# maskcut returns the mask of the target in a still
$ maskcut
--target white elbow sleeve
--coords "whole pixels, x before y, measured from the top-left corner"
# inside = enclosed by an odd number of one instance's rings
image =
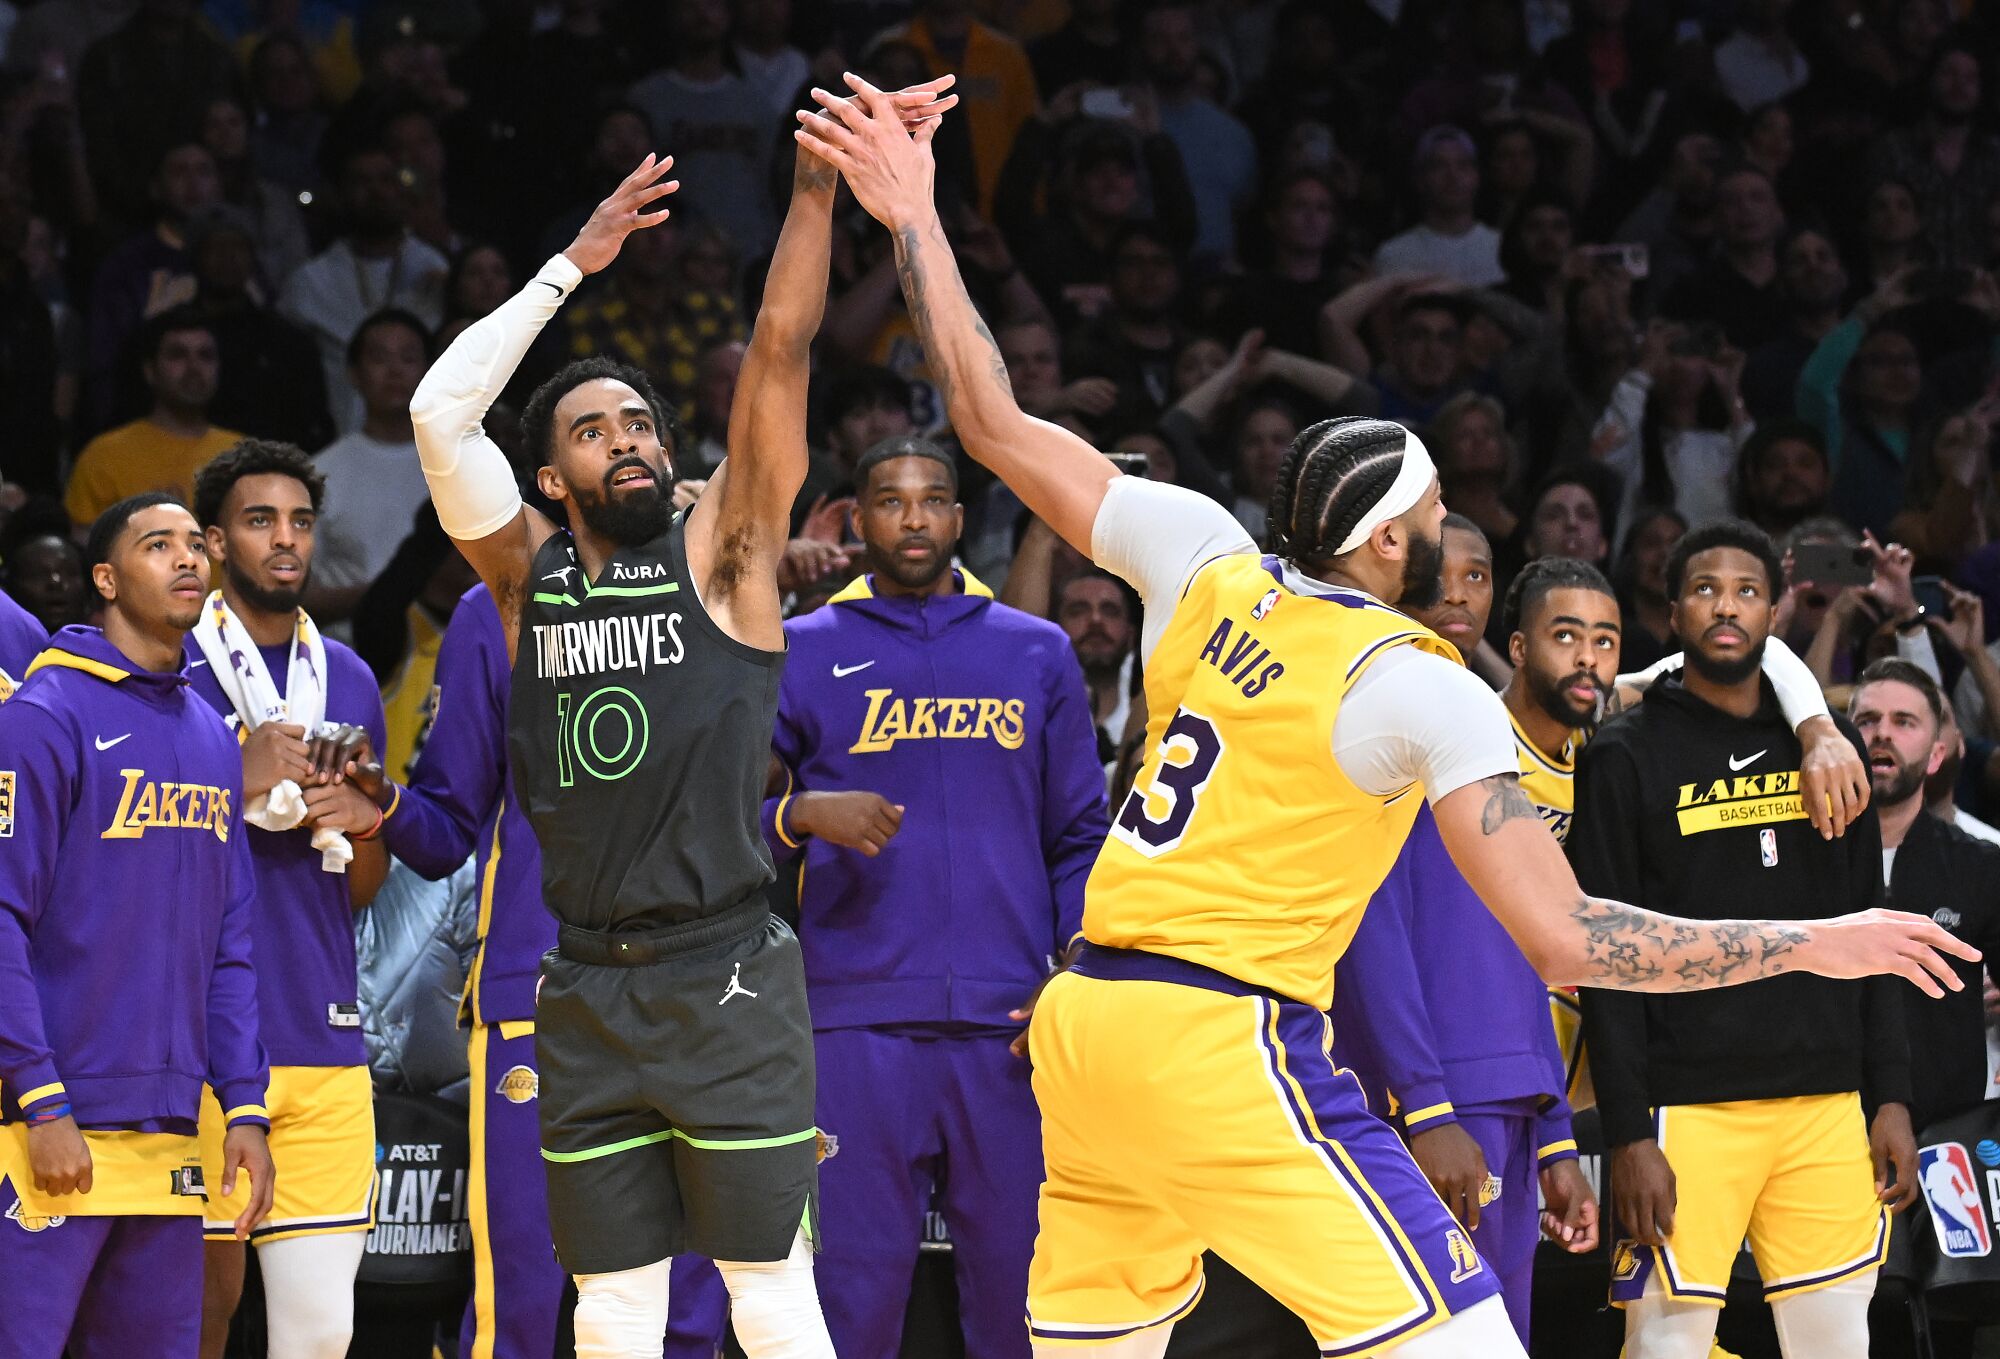
[[[1829,715],[1829,709],[1823,692],[1811,669],[1777,636],[1767,638],[1762,666],[1788,722],[1795,729],[1813,717]]]
[[[538,333],[583,276],[565,256],[557,255],[515,296],[461,334],[424,376],[411,400],[411,411],[420,460],[442,527],[454,539],[475,540],[500,530],[519,512],[522,502],[511,464],[483,430],[482,421]]]

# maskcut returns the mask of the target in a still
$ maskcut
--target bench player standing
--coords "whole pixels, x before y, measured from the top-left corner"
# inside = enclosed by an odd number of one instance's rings
[[[657,1355],[666,1318],[670,1256],[690,1250],[716,1258],[734,1303],[736,1330],[750,1356],[831,1356],[810,1270],[816,1215],[813,1055],[797,940],[766,908],[761,889],[775,876],[757,828],[784,641],[776,571],[807,462],[805,422],[809,348],[824,309],[836,175],[805,150],[738,385],[726,460],[692,510],[675,515],[657,401],[643,372],[600,359],[569,365],[534,393],[522,420],[543,491],[565,511],[563,527],[523,505],[509,465],[479,423],[537,332],[586,274],[609,266],[629,233],[664,221],[670,162],[649,156],[519,294],[461,336],[425,377],[411,405],[420,453],[440,519],[493,593],[514,656],[509,739],[512,779],[543,851],[545,899],[563,923],[536,1004],[542,1140],[556,1252],[578,1283],[578,1356]],[[935,82],[906,96],[913,117],[931,117],[953,102]]]

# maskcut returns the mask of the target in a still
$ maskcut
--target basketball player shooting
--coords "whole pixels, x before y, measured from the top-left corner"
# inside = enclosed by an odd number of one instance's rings
[[[1302,431],[1286,454],[1270,504],[1273,555],[1262,556],[1225,508],[1181,489],[1126,476],[1077,437],[1020,411],[993,338],[968,299],[933,201],[932,123],[906,131],[890,98],[850,75],[854,101],[814,91],[826,114],[802,117],[797,139],[842,172],[860,203],[891,230],[907,306],[960,441],[1067,542],[1132,583],[1143,598],[1149,753],[1089,880],[1079,956],[1044,989],[1029,1029],[1047,1168],[1027,1310],[1037,1356],[1087,1347],[1117,1359],[1156,1359],[1201,1290],[1200,1252],[1213,1248],[1305,1320],[1324,1354],[1522,1357],[1488,1268],[1387,1127],[1326,1057],[1333,968],[1427,797],[1451,857],[1547,982],[1644,991],[1699,990],[1800,970],[1838,978],[1899,974],[1933,997],[1959,985],[1947,959],[1976,953],[1925,918],[1882,910],[1814,922],[1686,921],[1587,896],[1521,787],[1508,721],[1496,695],[1452,660],[1451,646],[1401,612],[1438,592],[1444,507],[1428,451],[1400,425],[1369,419],[1328,420]],[[1837,827],[1860,809],[1866,788],[1848,788],[1813,818]]]
[[[810,1267],[817,1226],[813,1048],[797,939],[763,904],[773,871],[757,827],[785,642],[776,574],[792,504],[805,477],[808,360],[826,298],[835,172],[809,148],[799,149],[791,201],[739,379],[725,462],[691,510],[674,511],[674,418],[642,371],[601,357],[570,364],[533,393],[522,418],[540,489],[561,509],[561,524],[523,505],[511,468],[480,423],[537,333],[584,277],[612,265],[627,235],[666,220],[672,162],[649,155],[521,292],[462,334],[422,380],[411,405],[420,457],[442,524],[492,592],[513,664],[508,743],[514,788],[543,851],[545,900],[560,922],[557,951],[544,961],[536,1010],[542,1152],[556,1253],[578,1284],[575,1329],[579,1359],[660,1354],[671,1256],[686,1250],[714,1258],[733,1299],[735,1329],[751,1359],[832,1359]],[[877,101],[922,125],[953,105],[949,77]]]

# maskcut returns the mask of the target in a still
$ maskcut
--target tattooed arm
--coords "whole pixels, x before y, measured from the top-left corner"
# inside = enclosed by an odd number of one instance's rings
[[[801,118],[797,139],[830,162],[845,176],[858,201],[892,232],[900,281],[933,378],[945,400],[951,425],[968,453],[991,470],[1066,541],[1089,557],[1094,526],[1106,487],[1119,472],[1103,455],[1064,429],[1025,414],[1018,405],[991,332],[971,303],[947,240],[933,197],[933,166],[927,130],[906,133],[892,115],[886,96],[852,75],[853,103],[822,90],[812,92],[827,115]]]
[[[1963,985],[1942,953],[1968,958],[1976,952],[1927,919],[1901,912],[1873,911],[1822,921],[1687,920],[1588,895],[1579,887],[1569,864],[1511,772],[1469,783],[1436,801],[1433,808],[1444,840],[1460,870],[1548,983],[1658,992],[1711,989],[1798,970],[1847,979],[1881,973],[1903,976],[1933,998]]]

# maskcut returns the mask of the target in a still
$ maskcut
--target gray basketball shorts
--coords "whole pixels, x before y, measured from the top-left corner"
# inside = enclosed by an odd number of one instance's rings
[[[688,1251],[724,1261],[782,1261],[802,1228],[816,1249],[818,1236],[814,1050],[799,941],[787,925],[769,914],[760,896],[722,916],[644,934],[599,934],[564,926],[557,950],[545,955],[536,1018],[541,1144],[547,1177],[549,1215],[559,1261],[571,1273],[601,1273],[639,1267]]]

